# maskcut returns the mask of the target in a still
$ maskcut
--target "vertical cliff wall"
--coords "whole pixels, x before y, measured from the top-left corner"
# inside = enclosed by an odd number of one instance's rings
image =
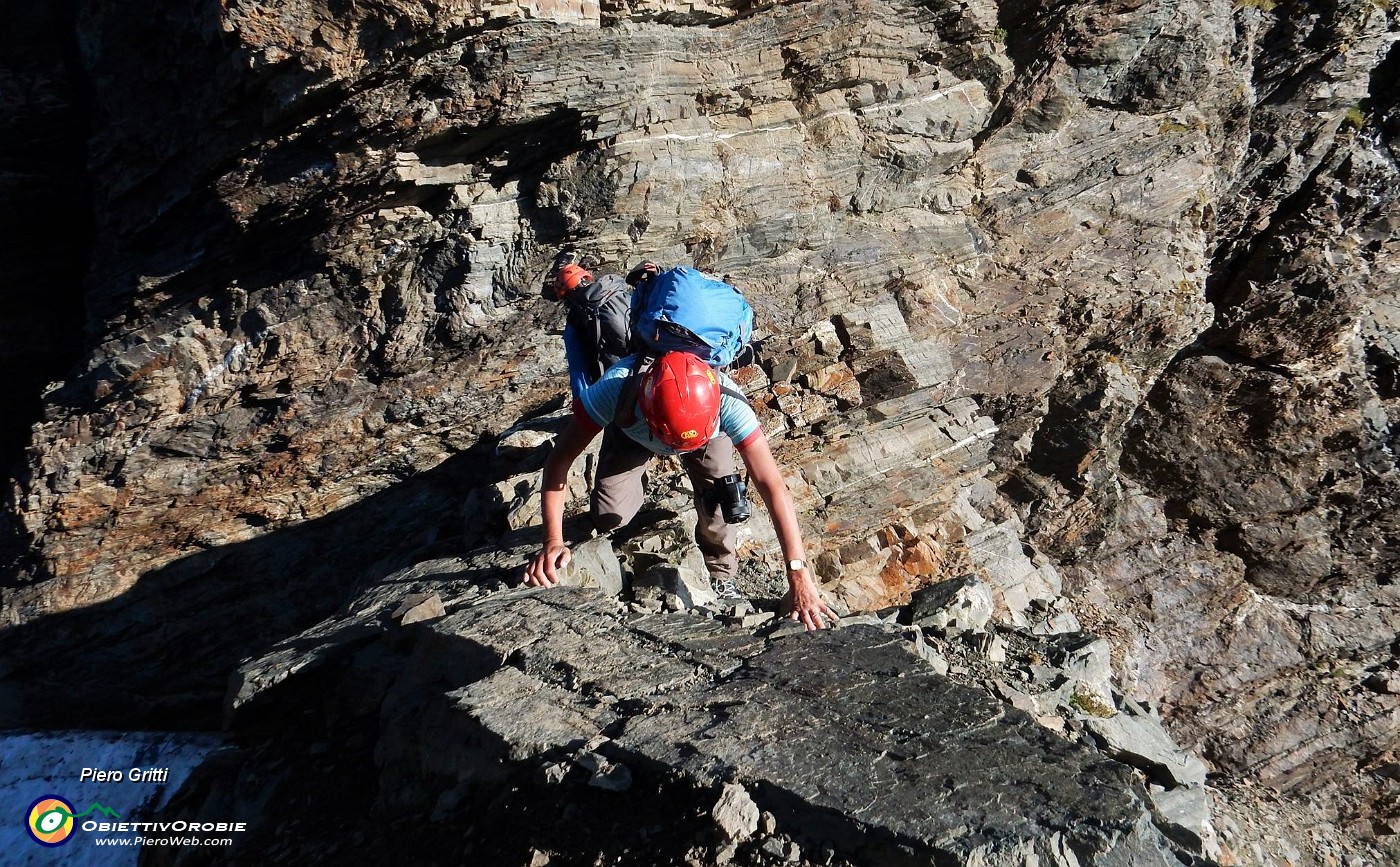
[[[1140,697],[1160,701],[1220,770],[1331,798],[1337,818],[1372,833],[1396,822],[1385,756],[1396,747],[1395,610],[1397,370],[1395,10],[1370,2],[1071,3],[519,1],[458,3],[206,2],[140,17],[80,2],[75,29],[93,104],[86,146],[94,225],[82,360],[50,391],[13,486],[11,514],[31,563],[4,593],[13,642],[56,635],[74,657],[96,640],[124,648],[134,666],[155,653],[188,652],[202,661],[146,708],[193,715],[234,660],[334,609],[348,587],[425,545],[490,542],[500,514],[474,512],[500,481],[498,437],[556,405],[564,387],[557,312],[536,290],[556,245],[578,243],[605,269],[652,258],[728,273],[757,306],[766,362],[751,386],[795,489],[830,593],[872,609],[967,569],[995,575],[1009,620],[1065,590],[1080,621],[1115,638],[1119,664]],[[153,622],[100,626],[138,603],[159,614],[160,644],[131,640]],[[29,671],[16,694],[37,695],[46,681]]]
[[[0,425],[0,459],[9,475],[18,470],[31,425],[41,417],[41,394],[48,383],[62,379],[81,351],[84,317],[82,287],[91,232],[86,160],[89,102],[77,47],[73,3],[57,3],[13,12],[0,39],[0,84],[5,111],[0,126],[0,251],[6,265],[0,277],[0,402],[6,409]],[[27,564],[25,543],[13,522],[15,510],[8,507],[0,521],[0,563]]]

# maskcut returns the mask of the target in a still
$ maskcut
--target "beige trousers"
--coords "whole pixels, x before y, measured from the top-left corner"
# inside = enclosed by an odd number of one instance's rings
[[[695,493],[694,501],[697,517],[694,537],[713,580],[733,579],[737,572],[736,527],[725,522],[718,501],[712,506],[705,503],[705,493],[716,480],[735,472],[734,450],[729,438],[719,433],[701,450],[680,457]],[[591,499],[591,515],[599,532],[610,532],[629,523],[644,503],[643,479],[647,465],[655,454],[610,425],[605,429],[596,479]]]

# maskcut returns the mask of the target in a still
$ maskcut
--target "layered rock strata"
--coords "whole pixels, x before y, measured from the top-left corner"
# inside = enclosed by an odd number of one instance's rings
[[[527,428],[549,436],[564,388],[556,309],[538,297],[537,284],[556,245],[581,244],[602,269],[650,258],[728,273],[758,308],[763,365],[745,376],[793,488],[826,590],[855,609],[880,610],[939,580],[978,575],[1002,623],[1064,631],[1083,624],[1111,639],[1121,682],[1134,699],[1160,703],[1173,729],[1226,777],[1254,779],[1307,798],[1358,838],[1393,839],[1396,828],[1396,420],[1396,12],[1365,0],[1315,7],[1292,3],[1073,4],[537,2],[321,7],[241,0],[141,15],[79,2],[78,42],[94,108],[87,148],[95,221],[84,360],[45,396],[8,509],[24,552],[3,595],[6,718],[15,724],[209,722],[227,670],[335,611],[355,587],[423,557],[527,535],[539,445],[511,439]],[[55,692],[61,670],[87,671],[100,648],[138,674],[123,698],[101,677]],[[754,563],[775,553],[760,529],[746,540]]]

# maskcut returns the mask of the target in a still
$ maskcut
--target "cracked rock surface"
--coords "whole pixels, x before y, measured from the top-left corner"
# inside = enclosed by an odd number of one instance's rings
[[[267,725],[292,708],[324,704],[338,736],[365,741],[365,762],[353,770],[377,796],[374,820],[393,824],[419,811],[435,816],[426,836],[449,847],[433,856],[439,861],[508,850],[508,835],[485,833],[447,843],[455,817],[472,810],[476,822],[509,827],[521,808],[500,793],[519,790],[521,799],[562,797],[561,786],[579,809],[613,809],[664,790],[678,805],[665,827],[682,845],[658,854],[643,852],[637,828],[606,844],[596,832],[550,852],[570,864],[595,846],[626,863],[680,863],[699,856],[763,865],[779,837],[820,859],[802,863],[911,864],[937,860],[965,864],[1178,864],[1174,846],[1157,823],[1141,777],[1129,766],[1054,733],[1025,713],[983,690],[957,684],[920,660],[901,630],[858,625],[817,634],[754,632],[689,612],[636,615],[594,589],[557,589],[479,593],[446,602],[451,613],[406,627],[384,620],[373,604],[313,632],[330,640],[295,639],[283,651],[245,664],[231,704],[231,727],[254,745],[238,775],[225,773],[190,798],[213,804],[238,795],[239,779],[295,759],[298,747],[277,743]],[[270,836],[249,843],[244,856],[293,854]],[[714,828],[705,828],[679,804],[712,801]],[[527,837],[537,847],[554,836],[544,831]],[[352,622],[376,633],[368,643]],[[759,833],[760,812],[769,816],[769,829]]]
[[[9,727],[217,728],[276,693],[334,677],[291,640],[391,657],[378,619],[421,633],[514,577],[537,537],[539,466],[567,411],[559,307],[538,291],[555,249],[569,243],[605,272],[649,259],[727,274],[756,307],[759,364],[737,371],[793,489],[814,569],[832,600],[877,631],[925,589],[960,581],[964,605],[918,625],[925,665],[974,671],[963,650],[1018,666],[1006,689],[1044,727],[1083,737],[1096,710],[1161,721],[1228,801],[1220,859],[1386,863],[1400,838],[1398,607],[1400,359],[1397,6],[1372,0],[1131,3],[544,0],[430,4],[207,0],[135,16],[109,3],[79,2],[15,15],[0,42],[1,123],[17,144],[0,155],[0,211],[25,217],[2,241],[9,265],[0,300],[7,406],[0,443],[10,475],[0,511],[0,722]],[[678,545],[689,495],[674,466],[658,464],[639,525],[594,580],[657,622],[702,601]],[[757,604],[692,651],[717,677],[735,677],[784,626]],[[760,507],[741,533],[742,583],[756,602],[781,593],[780,555]],[[1161,778],[1146,780],[1160,824],[1205,846],[1200,798]],[[1083,631],[1109,642],[1058,685],[1050,639]],[[780,830],[753,851],[820,862],[823,850]],[[637,782],[625,791],[673,791],[707,823],[719,793]],[[593,749],[588,779],[621,789],[626,760]],[[499,688],[533,702],[571,684],[547,677],[539,688],[503,677]],[[1089,849],[1104,854],[1147,838],[1118,823]],[[431,717],[445,727],[487,696],[463,693]],[[585,456],[568,489],[577,513],[597,460]],[[1289,816],[1282,843],[1249,815]],[[431,811],[459,809],[449,789]],[[932,830],[917,845],[954,846]]]

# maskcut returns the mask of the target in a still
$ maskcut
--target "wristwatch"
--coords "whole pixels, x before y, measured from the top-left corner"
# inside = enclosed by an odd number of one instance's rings
[[[790,572],[800,571],[806,569],[808,565],[806,561],[802,559],[791,559],[787,561],[787,570]]]

